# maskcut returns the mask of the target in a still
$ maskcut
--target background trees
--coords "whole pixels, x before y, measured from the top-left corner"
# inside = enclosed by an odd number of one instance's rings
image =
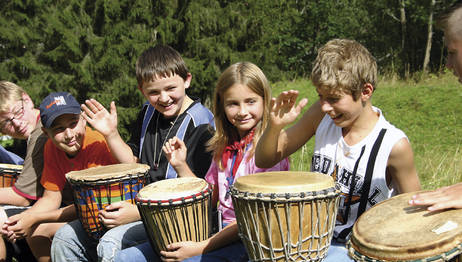
[[[444,62],[444,45],[441,32],[427,31],[435,23],[430,20],[455,2],[455,0],[437,1],[384,0],[380,1],[352,0],[260,0],[245,1],[233,0],[1,0],[0,8],[0,79],[10,80],[26,88],[37,104],[51,91],[71,91],[81,103],[88,97],[94,97],[107,106],[111,100],[116,101],[121,125],[127,127],[133,120],[143,100],[136,88],[134,65],[139,54],[148,47],[159,43],[171,45],[183,55],[193,75],[193,83],[189,93],[207,100],[221,71],[231,63],[241,60],[248,60],[258,64],[272,81],[308,76],[318,48],[330,39],[339,37],[355,39],[365,45],[377,59],[381,71],[404,77],[423,69],[425,63],[427,70],[435,72],[441,69]],[[123,127],[122,136],[128,136],[128,132]]]

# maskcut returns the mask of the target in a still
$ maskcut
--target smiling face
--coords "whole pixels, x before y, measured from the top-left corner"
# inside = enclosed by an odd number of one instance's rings
[[[227,119],[237,130],[241,138],[243,137],[251,130],[262,120],[264,109],[263,98],[246,86],[241,84],[235,84],[224,92],[223,98],[225,115],[226,115]]]
[[[355,120],[359,117],[361,113],[363,108],[363,104],[361,99],[354,100],[352,95],[346,93],[341,91],[336,92],[328,91],[328,89],[323,89],[317,88],[318,93],[321,105],[321,108],[323,112],[329,115],[336,125],[343,128],[352,126]]]
[[[37,119],[38,111],[34,109],[34,105],[31,99],[27,94],[23,94],[22,99],[11,103],[8,110],[4,112],[0,112],[0,131],[5,134],[18,139],[27,139],[35,128],[37,123]]]
[[[171,118],[176,116],[183,112],[187,108],[184,108],[184,103],[186,95],[185,90],[189,87],[191,79],[191,75],[189,73],[186,80],[176,74],[171,75],[173,76],[164,77],[160,77],[156,78],[152,81],[144,83],[141,88],[142,93],[154,108],[162,114],[163,114],[165,118]]]
[[[69,157],[73,157],[77,155],[81,148],[83,144],[85,133],[86,122],[81,115],[71,114],[63,114],[55,119],[51,127],[47,129],[43,127],[43,130],[52,141],[55,146],[59,149],[65,152]]]

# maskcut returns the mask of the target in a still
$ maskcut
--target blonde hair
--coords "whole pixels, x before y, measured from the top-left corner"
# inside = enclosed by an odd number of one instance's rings
[[[26,92],[21,87],[11,82],[7,81],[0,81],[0,112],[6,112],[10,110],[10,106],[14,103],[21,100],[23,95]]]
[[[445,38],[452,39],[462,40],[462,4],[457,4],[446,13],[438,19],[437,27],[444,31]]]
[[[353,40],[343,39],[333,39],[328,42],[318,50],[318,54],[313,67],[311,75],[311,79],[313,83],[317,88],[325,90],[329,92],[344,92],[352,95],[354,100],[357,100],[365,84],[368,83],[376,88],[377,74],[377,65],[375,59],[364,46]]]
[[[239,84],[244,85],[263,98],[263,117],[261,121],[257,126],[254,135],[253,145],[249,152],[249,156],[247,162],[254,154],[255,150],[255,146],[262,132],[267,125],[269,114],[269,107],[271,99],[271,91],[269,83],[266,77],[259,67],[250,62],[239,62],[230,66],[222,73],[217,82],[213,97],[213,112],[215,119],[216,131],[214,135],[209,141],[207,145],[207,149],[213,152],[213,158],[221,170],[223,167],[221,156],[225,147],[234,141],[239,140],[239,135],[237,129],[227,119],[224,108],[224,93],[235,84]]]

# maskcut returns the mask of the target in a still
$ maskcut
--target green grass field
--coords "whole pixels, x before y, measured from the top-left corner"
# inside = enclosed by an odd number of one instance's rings
[[[432,189],[462,181],[462,116],[462,86],[452,74],[447,73],[439,76],[429,75],[418,82],[412,81],[401,81],[386,79],[381,79],[372,99],[372,103],[383,111],[385,118],[397,127],[403,130],[409,138],[414,151],[415,161],[421,182],[424,189]],[[317,93],[309,80],[304,79],[287,82],[278,82],[273,84],[273,96],[277,96],[282,90],[295,89],[300,91],[300,97],[308,97],[310,106],[317,98]],[[291,169],[307,171],[310,169],[311,157],[314,139],[311,139],[307,144],[291,156]]]

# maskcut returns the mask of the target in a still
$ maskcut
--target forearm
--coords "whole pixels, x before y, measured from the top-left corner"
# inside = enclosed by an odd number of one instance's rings
[[[124,142],[117,131],[114,132],[114,133],[105,137],[107,143],[111,153],[115,160],[116,160],[121,163],[132,163],[137,162],[137,158],[133,155],[132,149]]]
[[[189,166],[185,161],[183,164],[176,166],[174,166],[174,168],[177,173],[179,177],[196,177],[196,176],[189,167]]]
[[[255,162],[258,167],[265,168],[269,168],[273,166],[283,159],[282,149],[280,147],[284,140],[285,136],[284,132],[281,127],[272,127],[270,124],[265,130],[259,140],[256,147],[255,156]]]
[[[30,204],[30,200],[18,194],[14,191],[12,187],[3,187],[5,188],[0,188],[0,204],[6,205],[23,206],[29,206]]]
[[[232,243],[238,240],[239,240],[238,231],[238,227],[236,222],[233,222],[227,226],[222,230],[205,241],[204,242],[204,248],[202,253],[204,254],[223,247]]]
[[[68,222],[77,219],[77,215],[76,210],[74,205],[68,205],[68,206],[55,210],[47,212],[39,212],[34,214],[36,217],[36,223],[43,223],[64,222]]]

